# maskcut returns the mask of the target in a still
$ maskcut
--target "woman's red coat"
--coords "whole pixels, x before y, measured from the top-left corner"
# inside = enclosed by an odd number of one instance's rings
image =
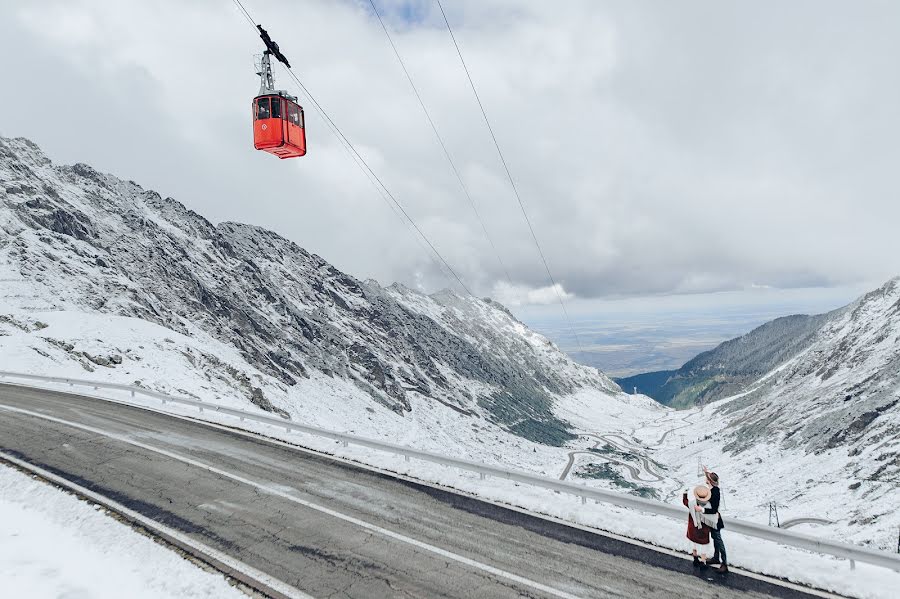
[[[710,529],[706,524],[702,524],[700,528],[695,527],[691,514],[688,514],[687,537],[690,541],[699,544],[708,544],[710,541]],[[689,507],[689,503],[687,498],[687,494],[683,494],[683,502],[686,507]]]

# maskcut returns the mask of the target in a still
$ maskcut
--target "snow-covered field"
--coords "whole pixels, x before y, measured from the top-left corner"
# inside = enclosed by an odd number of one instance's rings
[[[81,599],[187,599],[246,599],[246,595],[229,585],[221,574],[202,570],[176,553],[105,514],[103,510],[54,487],[0,464],[0,577],[3,596],[36,599],[76,598]]]

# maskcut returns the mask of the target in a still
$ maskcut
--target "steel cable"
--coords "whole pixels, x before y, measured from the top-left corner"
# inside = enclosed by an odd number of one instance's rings
[[[553,276],[548,262],[540,244],[519,192],[483,105],[461,51],[440,0],[436,0],[444,21],[469,82],[507,177],[545,269],[552,286],[580,352],[584,353],[580,339],[570,317],[560,290]]]
[[[360,154],[310,92],[291,68],[285,65],[285,69],[305,95],[316,108],[326,123],[339,140],[352,154],[354,161],[374,184],[384,192],[380,194],[383,199],[388,198],[404,217],[439,260],[439,267],[441,263],[466,293],[470,296],[474,295],[460,277],[421,229],[415,221]],[[257,33],[257,24],[240,0],[233,1]]]
[[[479,211],[449,151],[432,118],[430,113],[413,80],[375,4],[374,0],[369,0],[372,8],[406,77],[447,160],[480,225],[486,239],[491,247],[508,282],[512,287],[512,280],[507,269]]]

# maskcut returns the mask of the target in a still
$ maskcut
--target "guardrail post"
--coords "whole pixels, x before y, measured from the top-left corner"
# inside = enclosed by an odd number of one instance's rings
[[[581,496],[581,501],[582,505],[585,505],[587,501],[587,498],[585,496]]]
[[[405,462],[409,462],[410,461],[410,457],[408,455],[404,455],[404,458]]]
[[[480,480],[485,480],[485,476],[484,473],[479,473]]]
[[[200,414],[201,413],[203,412],[203,408],[202,406],[198,406]]]
[[[342,442],[343,447],[348,447],[348,442],[345,440],[343,441]]]
[[[291,428],[288,426],[286,426],[285,429],[285,431],[289,433],[291,432]]]
[[[239,416],[239,421],[242,422],[244,421],[244,417],[242,415],[240,418]]]
[[[131,397],[135,397],[135,392],[134,390],[130,390],[130,395]]]
[[[855,560],[851,559],[850,560],[850,566],[851,570],[855,570],[856,569],[856,565]]]

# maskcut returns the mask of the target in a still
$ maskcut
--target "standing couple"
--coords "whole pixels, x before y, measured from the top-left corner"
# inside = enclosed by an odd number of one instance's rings
[[[703,467],[707,484],[698,486],[693,489],[693,498],[686,489],[683,495],[683,503],[689,510],[687,537],[691,543],[695,568],[710,565],[719,565],[716,571],[720,573],[728,572],[725,547],[721,535],[724,524],[719,511],[721,497],[718,475]],[[714,545],[714,554],[711,560],[706,559],[711,537]]]

